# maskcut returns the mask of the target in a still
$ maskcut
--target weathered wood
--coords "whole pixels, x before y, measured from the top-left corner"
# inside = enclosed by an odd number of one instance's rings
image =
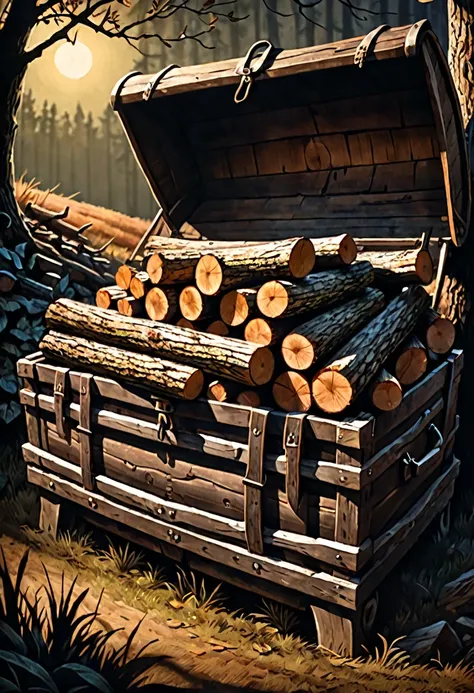
[[[354,615],[347,611],[338,610],[334,608],[328,608],[326,605],[322,606],[311,605],[311,609],[315,622],[319,646],[325,649],[344,657],[354,657],[360,654],[362,643],[362,634],[359,622],[358,615]]]
[[[438,622],[423,628],[418,629],[414,631],[409,635],[398,642],[398,646],[409,653],[412,661],[417,662],[427,661],[432,658],[436,657],[441,661],[448,661],[460,651],[462,647],[461,641],[452,627],[445,621],[438,621]]]
[[[356,263],[347,270],[329,270],[310,275],[298,284],[280,281],[269,281],[258,290],[257,301],[258,307],[261,313],[270,318],[288,317],[331,305],[343,298],[351,296],[363,290],[373,282],[373,269],[369,263]]]
[[[182,364],[178,364],[171,361],[136,353],[113,347],[79,337],[68,336],[51,330],[43,337],[41,348],[45,353],[63,363],[89,367],[106,374],[113,374],[120,373],[124,379],[156,389],[166,394],[187,399],[195,399],[200,395],[205,381],[201,370]]]
[[[60,503],[54,503],[45,497],[43,495],[40,499],[40,506],[39,529],[51,536],[53,540],[57,539],[59,525],[60,507],[61,509]],[[49,484],[49,491],[54,491],[54,482]]]
[[[311,272],[315,262],[315,253],[311,240],[302,238],[294,238],[281,241],[274,241],[266,244],[253,247],[250,253],[247,248],[225,249],[220,249],[211,254],[204,255],[196,264],[195,279],[198,289],[205,295],[215,295],[220,291],[249,282],[261,281],[271,277],[289,277],[302,278]]]
[[[332,351],[349,339],[374,316],[384,308],[385,302],[383,294],[375,289],[366,289],[362,296],[351,300],[326,312],[295,328],[282,342],[281,351],[284,361],[291,370],[301,371],[309,369],[315,362],[324,358]]]
[[[220,315],[223,321],[229,326],[236,327],[241,325],[246,322],[253,313],[256,308],[257,289],[239,289],[231,291],[223,296],[220,302]]]
[[[178,296],[176,291],[171,288],[164,289],[159,287],[153,287],[146,293],[145,302],[145,307],[146,313],[151,320],[164,322],[169,321],[175,316],[178,309]]]
[[[117,316],[112,312],[65,299],[61,299],[49,307],[47,313],[47,322],[50,327],[59,328],[94,339],[99,335],[101,341],[119,346],[125,346],[162,357],[169,357],[179,362],[191,363],[212,373],[249,385],[262,385],[270,381],[273,375],[274,361],[272,353],[265,347],[233,339],[213,335],[146,320],[134,320]]]
[[[401,346],[395,358],[395,374],[399,382],[404,386],[411,385],[418,381],[426,372],[428,364],[428,357],[427,352],[424,346],[416,336],[412,336]]]
[[[146,271],[152,283],[165,285],[189,283],[193,279],[196,266],[203,252],[192,248],[180,248],[175,250],[164,250],[147,257],[145,265]]]
[[[316,374],[312,384],[312,394],[317,405],[324,411],[333,413],[343,411],[361,392],[370,382],[381,366],[416,325],[420,315],[429,304],[429,294],[421,287],[416,286],[409,289],[391,301],[385,309],[343,347],[333,358],[330,364]]]
[[[288,371],[281,374],[275,381],[272,388],[273,397],[277,405],[286,412],[307,412],[311,407],[312,403],[310,382],[300,373],[293,371]]]
[[[28,481],[47,490],[51,481],[55,486],[55,493],[105,516],[136,528],[163,541],[178,545],[199,555],[235,568],[237,559],[239,568],[242,572],[257,576],[283,586],[291,584],[292,588],[315,598],[332,601],[349,609],[355,609],[357,586],[348,580],[331,576],[323,572],[314,573],[314,571],[280,560],[253,554],[244,548],[237,545],[230,545],[222,541],[182,527],[178,529],[168,522],[124,506],[97,493],[88,493],[75,484],[51,473],[28,466]]]
[[[181,291],[179,295],[179,306],[182,316],[189,321],[195,321],[208,319],[214,316],[216,312],[216,305],[213,299],[201,294],[197,288],[193,286],[188,286]]]
[[[92,394],[91,389],[93,385],[93,378],[92,374],[82,373],[80,381],[79,424],[78,422],[77,431],[79,436],[80,458],[80,463],[82,478],[82,482],[85,489],[91,491],[95,489],[95,485],[91,442],[92,432],[91,428],[92,424]]]
[[[99,289],[96,294],[96,305],[101,308],[106,309],[112,308],[116,308],[119,300],[127,297],[127,292],[116,285]]]
[[[376,408],[382,411],[392,411],[400,405],[403,397],[403,391],[399,381],[385,369],[382,369],[371,386],[370,391],[370,397],[373,404]]]
[[[246,542],[248,551],[255,554],[263,554],[264,550],[263,541],[263,508],[264,498],[263,494],[264,484],[264,448],[266,427],[269,411],[253,409],[251,415],[248,444],[249,454],[246,477],[243,481],[244,485],[245,507],[244,521]]]
[[[356,244],[351,236],[347,234],[325,238],[312,239],[313,246],[316,254],[314,269],[317,270],[333,268],[349,265],[354,262],[357,256],[357,248]]]
[[[459,577],[445,584],[439,594],[437,601],[437,606],[449,612],[457,612],[471,605],[474,599],[474,570],[469,570],[460,575]]]
[[[424,249],[415,249],[413,250],[397,250],[393,251],[387,250],[383,252],[369,251],[363,252],[359,254],[359,259],[369,261],[376,270],[375,275],[375,279],[376,285],[381,287],[390,286],[390,281],[394,275],[400,274],[403,278],[404,284],[419,283],[426,285],[430,284],[433,280],[434,274],[434,263],[429,251]],[[398,281],[395,276],[394,281]]]

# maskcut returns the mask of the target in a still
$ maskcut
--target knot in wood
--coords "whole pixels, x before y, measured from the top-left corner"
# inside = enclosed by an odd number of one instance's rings
[[[88,498],[88,503],[91,508],[95,510],[98,506],[97,502],[91,497]]]
[[[173,536],[173,531],[174,530],[170,529],[168,531],[168,536],[171,536],[169,537]]]
[[[158,514],[160,515],[164,514],[165,511],[164,508],[160,507],[157,510]]]
[[[253,569],[257,572],[259,572],[261,569],[261,565],[259,563],[255,562],[252,565]]]
[[[175,519],[176,515],[176,511],[174,510],[170,510],[169,512],[169,516],[171,519]]]
[[[255,427],[252,431],[253,435],[257,437],[261,435],[262,432],[260,428]]]
[[[174,541],[177,543],[179,543],[181,539],[180,535],[176,534],[173,537]]]
[[[53,481],[51,481],[49,482],[49,486],[51,489],[55,489],[55,485]]]

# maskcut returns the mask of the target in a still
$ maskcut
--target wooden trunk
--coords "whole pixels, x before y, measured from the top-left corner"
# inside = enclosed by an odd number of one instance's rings
[[[392,411],[393,398],[401,395],[391,364],[378,363],[365,404],[371,406],[370,396],[386,410],[367,414],[360,405],[336,418],[268,409],[253,401],[254,390],[236,395],[253,406],[200,399],[192,401],[154,397],[149,388],[128,385],[120,375],[109,378],[54,364],[40,353],[18,362],[28,431],[24,452],[29,478],[50,500],[69,499],[97,524],[173,555],[196,569],[293,606],[311,606],[321,644],[344,655],[359,654],[362,639],[375,614],[377,587],[450,500],[460,464],[453,456],[457,395],[463,358],[460,352],[445,353],[451,330],[431,314],[418,326],[421,343],[440,353],[417,383],[404,387],[400,405]],[[213,253],[234,289],[251,288],[265,280],[263,272],[249,279],[244,257],[231,266],[232,252],[220,242],[245,241],[257,259],[264,250],[250,244],[273,239],[354,237],[362,253],[429,250],[441,278],[448,240],[461,245],[469,225],[470,185],[466,146],[458,104],[442,52],[426,21],[410,27],[380,30],[371,35],[313,48],[271,52],[240,104],[233,99],[240,83],[236,60],[169,70],[158,83],[149,75],[133,75],[117,84],[112,99],[170,230],[183,237],[216,241]],[[345,276],[329,287],[310,280],[276,281],[263,297],[282,286],[289,308],[268,311],[268,322],[248,329],[272,342],[276,333],[298,326],[281,320],[298,303],[328,310],[323,294],[329,290],[335,303],[353,298],[336,287],[341,282],[358,298],[373,281],[372,269],[360,262],[347,267],[315,241],[315,272],[324,267],[325,278]],[[173,278],[191,286],[202,248],[173,241],[173,247],[155,238],[149,241],[147,266],[133,268],[116,282],[120,286],[146,267],[152,282],[168,283]],[[190,343],[200,345],[203,369],[209,371],[209,347],[217,338],[186,330]],[[278,363],[276,375],[283,388],[307,377]],[[241,320],[236,291],[222,317],[233,326]],[[134,336],[143,349],[153,330],[149,326]],[[252,306],[244,319],[259,317]],[[306,338],[318,338],[313,325]],[[268,263],[282,267],[285,257]],[[230,376],[217,370],[212,379]]]

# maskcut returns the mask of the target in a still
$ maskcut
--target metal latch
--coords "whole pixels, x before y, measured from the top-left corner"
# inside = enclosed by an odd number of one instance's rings
[[[157,421],[157,434],[159,442],[164,442],[167,432],[173,430],[173,423],[170,414],[174,412],[174,408],[170,402],[166,400],[155,400],[155,410],[158,414]]]
[[[368,33],[362,40],[356,50],[354,58],[354,64],[362,68],[366,60],[373,51],[380,35],[391,28],[388,24],[383,24]]]
[[[260,40],[253,44],[249,50],[242,63],[237,66],[235,73],[241,76],[241,80],[238,88],[235,94],[234,99],[235,103],[241,103],[247,99],[256,76],[263,71],[264,65],[273,49],[271,42],[267,40]]]
[[[179,68],[180,66],[176,64],[170,64],[157,73],[152,77],[148,83],[146,88],[143,93],[142,97],[144,101],[148,102],[152,97],[158,86],[160,82],[166,75],[170,71],[175,68]]]

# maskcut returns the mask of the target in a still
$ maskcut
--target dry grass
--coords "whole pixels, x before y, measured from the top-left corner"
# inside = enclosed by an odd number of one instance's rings
[[[69,207],[69,214],[66,221],[79,228],[89,223],[93,224],[92,228],[86,231],[86,235],[94,247],[100,248],[112,238],[115,240],[108,251],[124,262],[152,222],[138,218],[133,218],[118,212],[75,200],[74,197],[64,197],[56,192],[57,188],[45,191],[40,190],[40,183],[34,180],[28,181],[22,176],[16,184],[16,196],[20,207],[24,210],[29,202],[33,202],[54,212],[62,212],[65,207]]]

